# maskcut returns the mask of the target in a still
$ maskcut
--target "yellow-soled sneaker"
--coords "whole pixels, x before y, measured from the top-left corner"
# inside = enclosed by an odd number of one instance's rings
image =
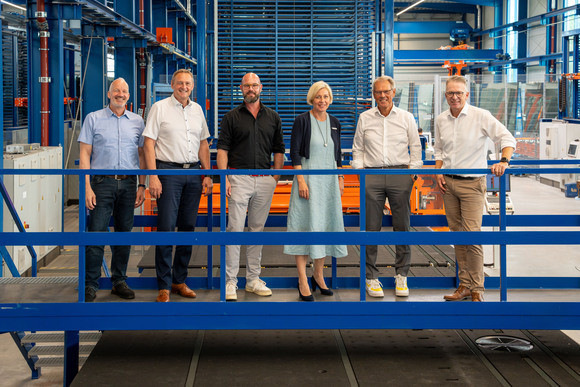
[[[379,298],[384,297],[383,288],[382,290],[382,285],[378,279],[366,279],[366,291],[369,296]]]
[[[407,277],[398,274],[394,277],[395,279],[395,292],[396,296],[402,297],[406,297],[409,296],[409,290],[407,284]]]

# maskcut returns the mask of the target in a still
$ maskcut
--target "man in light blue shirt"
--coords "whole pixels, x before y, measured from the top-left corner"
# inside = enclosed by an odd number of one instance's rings
[[[126,110],[125,106],[129,98],[128,84],[122,77],[112,82],[107,95],[110,101],[109,106],[101,110],[90,113],[85,118],[78,140],[80,147],[80,169],[104,169],[117,170],[138,169],[144,165],[142,152],[144,123],[140,116]],[[145,176],[139,176],[139,185],[136,191],[137,175],[92,175],[87,175],[85,180],[86,190],[85,205],[90,211],[89,232],[107,232],[110,218],[114,216],[114,228],[116,232],[130,232],[133,227],[134,208],[139,207],[144,202]],[[136,296],[126,283],[126,272],[131,246],[111,246],[112,255],[111,266],[112,293],[124,299],[132,299]],[[105,246],[86,246],[85,301],[92,302],[96,298]]]

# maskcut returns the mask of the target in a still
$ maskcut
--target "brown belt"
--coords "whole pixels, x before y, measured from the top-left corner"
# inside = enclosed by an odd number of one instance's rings
[[[116,180],[124,180],[132,176],[130,175],[103,175],[103,176],[108,178],[112,178]]]

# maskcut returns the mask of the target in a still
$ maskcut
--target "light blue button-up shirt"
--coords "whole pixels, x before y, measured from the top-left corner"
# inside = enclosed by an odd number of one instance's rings
[[[142,118],[138,115],[126,110],[124,114],[119,117],[108,107],[88,114],[85,119],[79,136],[78,141],[92,146],[91,164],[91,169],[140,169],[139,161],[138,148],[143,146],[144,139],[142,135],[144,128],[144,123]]]

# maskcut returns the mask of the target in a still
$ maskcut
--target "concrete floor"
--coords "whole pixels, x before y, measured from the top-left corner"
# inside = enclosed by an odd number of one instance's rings
[[[541,246],[508,246],[508,276],[580,276],[580,254],[577,246]],[[517,214],[580,214],[580,201],[565,197],[560,190],[541,184],[532,177],[512,177],[512,188],[511,197]],[[41,378],[37,380],[30,380],[30,371],[9,334],[0,334],[0,386],[53,386],[62,385],[62,368],[43,368]],[[65,247],[60,256],[48,266],[39,270],[40,276],[58,276],[75,275],[77,256],[75,247]],[[509,293],[511,300],[529,297],[546,299],[546,301],[568,299],[575,302],[574,295],[568,295],[564,292],[548,293],[544,291],[523,292],[513,291]],[[142,246],[133,249],[128,271],[128,276],[139,276],[137,264],[146,250]],[[78,220],[75,206],[65,210],[65,231],[78,229]],[[428,300],[439,301],[441,295],[432,291],[422,290],[411,290],[412,300]],[[486,263],[493,263],[493,247],[485,246]],[[295,291],[279,290],[279,297],[295,297]],[[580,331],[566,331],[565,333],[580,343]],[[498,300],[497,292],[490,291],[486,293],[486,300]],[[486,272],[490,275],[497,275],[498,268],[487,267]],[[344,296],[346,300],[351,298],[351,291],[345,291]],[[106,302],[107,292],[103,290],[99,294]],[[140,291],[141,296],[149,297],[149,291]],[[385,301],[393,301],[394,297],[387,295]],[[243,301],[244,292],[240,292],[240,301]],[[579,227],[564,229],[566,230],[579,230]],[[352,292],[355,299],[357,293]],[[155,292],[151,291],[153,297]]]

